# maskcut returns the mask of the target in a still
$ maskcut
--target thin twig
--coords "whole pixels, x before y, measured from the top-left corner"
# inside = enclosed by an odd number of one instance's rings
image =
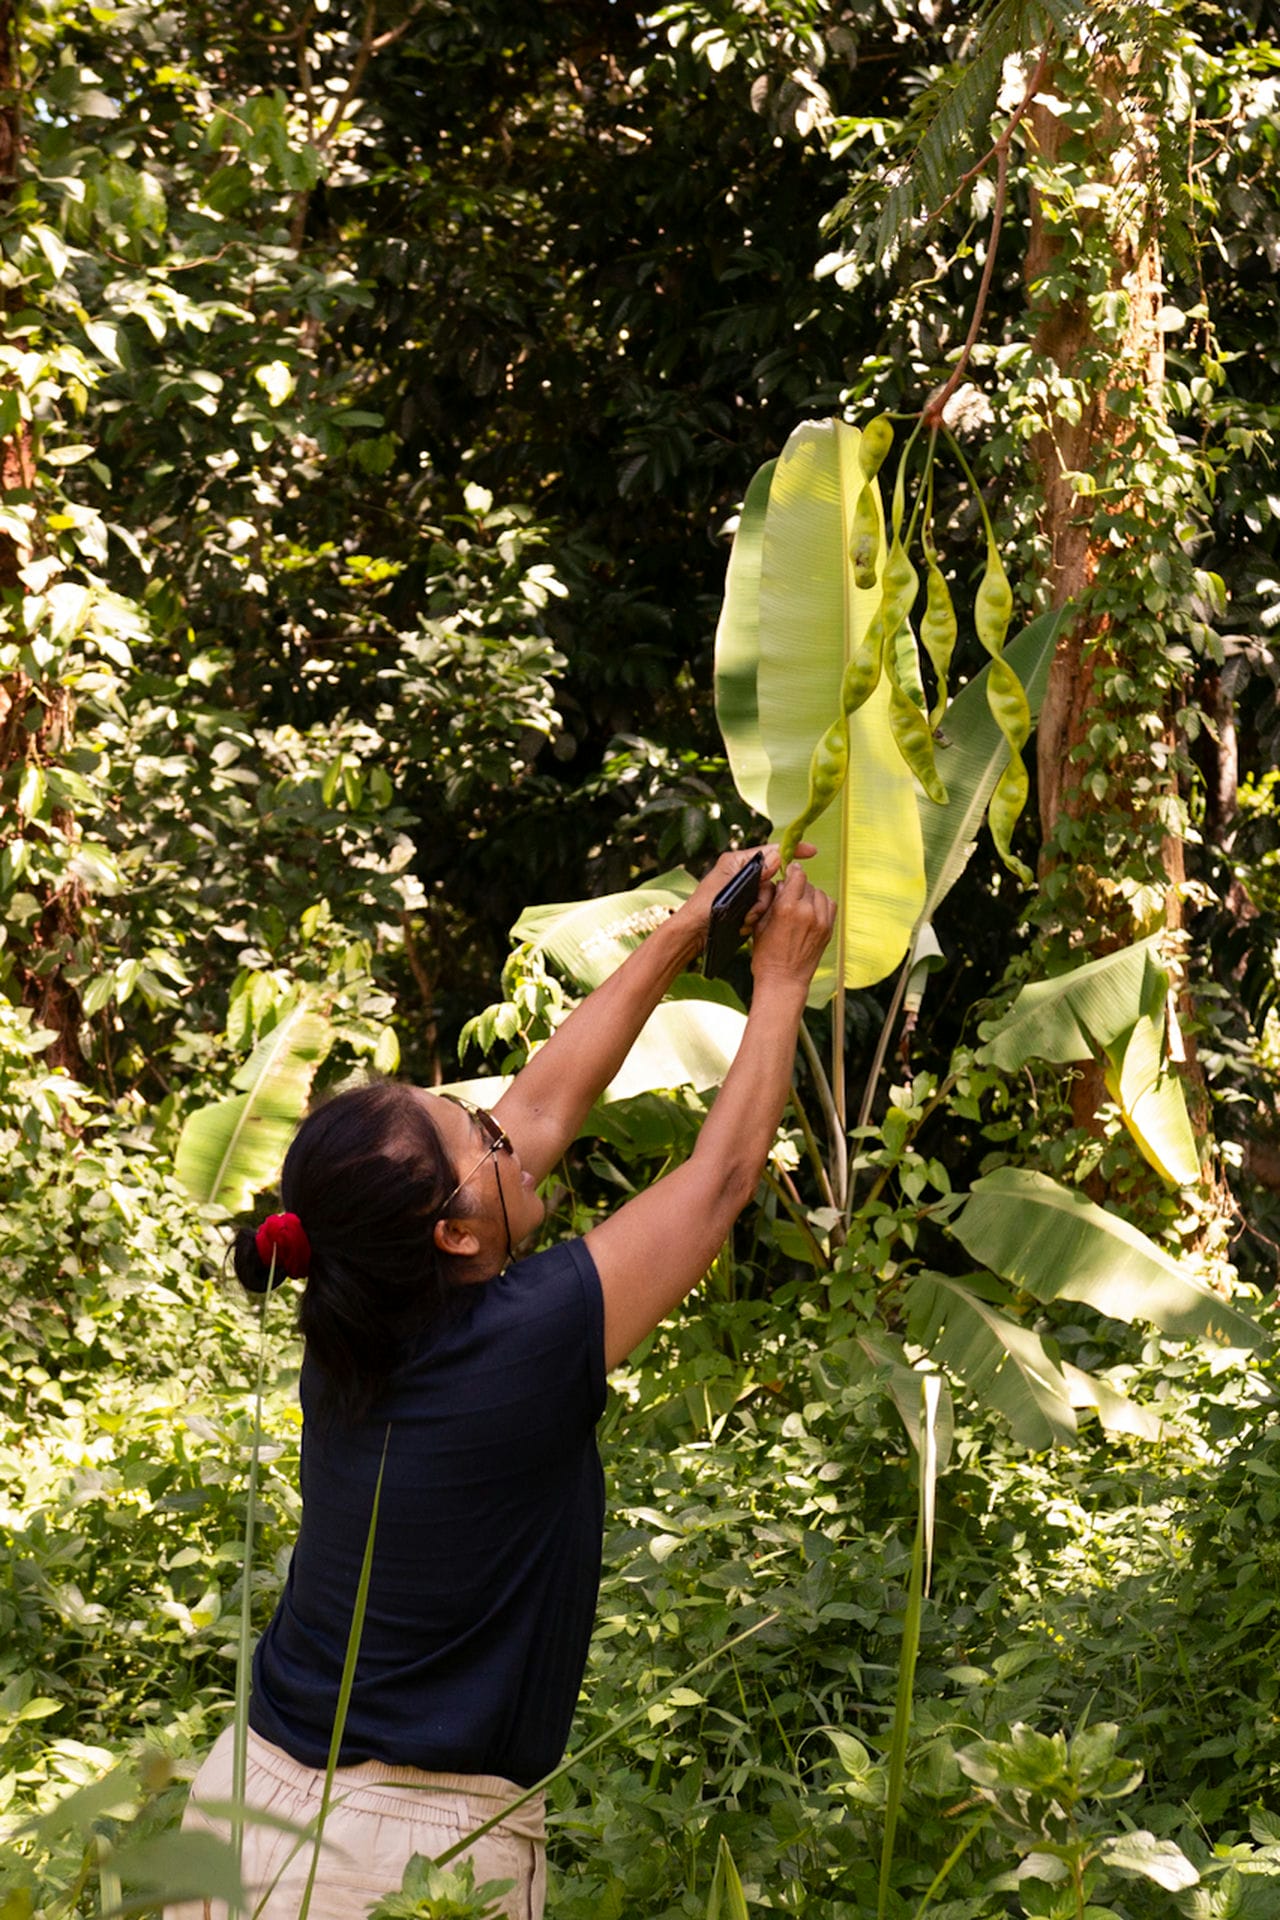
[[[945,408],[965,373],[980,331],[989,294],[1007,200],[1009,164],[1012,136],[1033,102],[1049,60],[1052,42],[1048,41],[1043,49],[1022,101],[991,150],[977,166],[964,176],[959,186],[930,219],[936,218],[957,196],[972,177],[986,167],[993,157],[998,164],[991,228],[983,271],[969,329],[956,366],[940,391],[922,410],[921,423],[935,431],[942,421]]]
[[[956,187],[924,221],[925,227],[929,226],[959,198],[969,183],[985,170],[1002,146],[1007,150],[1013,134],[1033,103],[1050,57],[1053,43],[1051,38],[1044,46],[1022,101],[998,139],[984,156],[962,176]]]

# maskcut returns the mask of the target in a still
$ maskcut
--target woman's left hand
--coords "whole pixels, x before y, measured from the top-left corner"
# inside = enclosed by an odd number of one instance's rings
[[[722,854],[679,911],[679,917],[697,931],[699,943],[705,939],[712,903],[724,886],[760,851],[764,855],[756,899],[746,915],[743,930],[744,936],[750,936],[768,915],[774,898],[773,882],[779,870],[779,848],[771,843],[759,848],[738,849]],[[810,843],[801,841],[796,850],[797,858],[811,858],[817,849]]]

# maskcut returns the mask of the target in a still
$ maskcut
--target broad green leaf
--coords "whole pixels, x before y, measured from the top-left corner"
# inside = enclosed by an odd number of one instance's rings
[[[1143,1014],[1125,1040],[1122,1051],[1117,1047],[1107,1048],[1108,1059],[1104,1075],[1107,1089],[1116,1101],[1128,1129],[1147,1161],[1173,1185],[1190,1185],[1200,1179],[1200,1160],[1180,1078],[1164,1059],[1165,1010],[1162,1004],[1158,1016]]]
[[[1101,1379],[1064,1362],[1061,1369],[1068,1386],[1072,1406],[1077,1409],[1091,1407],[1097,1412],[1103,1429],[1109,1433],[1125,1433],[1147,1441],[1158,1441],[1163,1431],[1161,1422],[1153,1413]]]
[[[1111,1867],[1125,1873],[1143,1877],[1171,1892],[1184,1890],[1199,1884],[1200,1873],[1175,1843],[1159,1839],[1147,1830],[1135,1830],[1105,1841],[1101,1848],[1101,1857]]]
[[[697,883],[683,868],[664,873],[641,888],[588,900],[526,909],[511,931],[514,939],[529,943],[546,954],[560,970],[589,990],[601,984],[668,914],[692,893]]]
[[[170,1902],[212,1900],[226,1903],[243,1912],[246,1904],[237,1858],[229,1843],[213,1833],[198,1831],[161,1832],[121,1846],[112,1856],[113,1870],[127,1886],[147,1888],[155,1897],[147,1906]],[[137,1903],[130,1902],[130,1910],[136,1910]]]
[[[980,830],[991,793],[1008,760],[1008,746],[989,709],[986,690],[990,668],[988,664],[952,700],[941,725],[946,744],[938,743],[935,762],[948,794],[948,804],[939,807],[922,795],[917,797],[927,878],[922,916],[929,919],[966,866]],[[1057,636],[1066,619],[1066,609],[1041,614],[1004,647],[1004,657],[1023,682],[1033,721],[1042,703]]]
[[[1013,1072],[1034,1058],[1064,1063],[1093,1058],[1096,1045],[1106,1048],[1131,1030],[1150,1000],[1152,970],[1160,975],[1157,1003],[1162,1005],[1167,978],[1159,964],[1159,934],[1063,974],[1023,987],[999,1022],[985,1033],[977,1058]]]
[[[718,643],[717,671],[726,675],[719,706],[732,765],[746,768],[743,796],[766,812],[777,831],[805,810],[812,750],[841,709],[842,674],[880,606],[880,584],[857,588],[849,557],[854,504],[865,483],[858,457],[861,433],[840,420],[805,423],[792,434],[773,470],[763,514],[748,524],[748,552],[731,575]],[[838,799],[806,832],[819,850],[807,872],[839,905],[836,936],[815,977],[811,1004],[828,1000],[840,975],[847,986],[868,985],[886,976],[903,956],[923,900],[924,874],[914,782],[893,739],[889,720],[890,686],[885,676],[849,722],[849,772]],[[747,692],[752,632],[758,645],[754,712]],[[757,578],[756,539],[759,543],[757,607],[750,605]]]
[[[305,1001],[297,1003],[260,1042],[232,1080],[241,1093],[191,1113],[183,1128],[175,1157],[175,1172],[197,1199],[238,1213],[275,1175],[307,1101],[314,1072],[329,1050],[332,1034],[328,1020]]]
[[[688,1086],[700,1091],[721,1085],[737,1050],[747,1021],[744,1013],[714,1001],[688,998],[663,1002],[647,1020],[620,1071],[602,1095],[606,1101],[624,1100],[649,1091]]]
[[[1074,1438],[1077,1428],[1067,1381],[1036,1333],[1003,1313],[962,1282],[930,1271],[914,1277],[908,1291],[912,1339],[928,1349],[935,1360],[964,1379],[972,1392],[1008,1421],[1018,1442],[1039,1452]]]
[[[965,1206],[949,1228],[970,1255],[1043,1303],[1062,1298],[1080,1301],[1115,1319],[1153,1324],[1174,1338],[1204,1340],[1226,1347],[1255,1349],[1265,1343],[1262,1329],[1135,1228],[1039,1172],[1004,1167],[974,1183]]]
[[[1144,1158],[1173,1184],[1192,1184],[1200,1175],[1199,1157],[1180,1080],[1167,1063],[1165,1043],[1169,978],[1159,959],[1160,934],[1065,973],[1023,988],[979,1051],[979,1058],[1013,1071],[1035,1058],[1065,1062],[1101,1057],[1108,1089]]]
[[[759,591],[764,523],[775,462],[769,461],[757,471],[748,487],[731,552],[715,649],[715,697],[717,718],[725,743],[735,784],[743,798],[759,812],[767,814],[768,759],[761,739],[757,698],[757,676],[759,660]]]

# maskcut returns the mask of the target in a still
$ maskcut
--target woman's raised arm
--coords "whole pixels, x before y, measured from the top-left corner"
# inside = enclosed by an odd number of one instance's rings
[[[717,892],[753,856],[753,848],[724,854],[685,903],[651,933],[614,973],[579,1005],[521,1071],[493,1111],[516,1145],[525,1168],[541,1181],[577,1135],[592,1104],[618,1072],[644,1024],[680,972],[694,961],[705,939],[711,904]],[[779,868],[777,847],[767,847],[758,897],[747,919],[747,932],[761,923],[773,902],[772,878]]]

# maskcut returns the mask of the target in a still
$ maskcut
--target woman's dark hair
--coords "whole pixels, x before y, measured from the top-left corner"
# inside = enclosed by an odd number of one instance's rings
[[[432,1229],[455,1182],[455,1172],[421,1093],[405,1084],[382,1082],[343,1091],[305,1118],[286,1153],[281,1185],[284,1207],[300,1217],[311,1247],[310,1268],[296,1319],[323,1381],[322,1412],[352,1423],[369,1411],[413,1340],[443,1313],[453,1291],[448,1259],[435,1246]],[[267,1288],[267,1269],[256,1248],[254,1228],[236,1234],[233,1266],[243,1286],[258,1294]],[[455,1210],[465,1212],[465,1196],[458,1194]]]

